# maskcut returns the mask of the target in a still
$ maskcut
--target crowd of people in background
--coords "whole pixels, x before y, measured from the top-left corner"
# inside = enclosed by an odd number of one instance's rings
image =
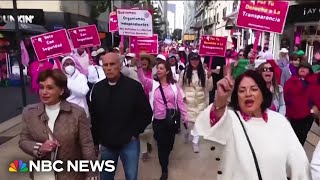
[[[45,157],[52,160],[55,150],[59,148],[57,158],[64,160],[75,158],[97,159],[99,154],[102,160],[113,160],[117,163],[119,156],[124,166],[126,180],[136,180],[138,176],[139,157],[144,161],[149,161],[149,154],[153,149],[151,142],[153,136],[156,142],[161,172],[160,180],[168,180],[170,155],[174,148],[175,136],[183,131],[183,124],[185,144],[191,144],[190,149],[195,153],[201,153],[199,137],[224,145],[226,149],[223,154],[225,162],[221,171],[223,179],[250,179],[254,176],[260,176],[264,179],[285,179],[308,180],[312,171],[312,178],[320,177],[320,144],[315,152],[310,171],[309,164],[303,147],[310,129],[315,120],[319,125],[320,91],[320,53],[315,53],[313,67],[308,61],[303,51],[298,49],[291,53],[288,49],[282,48],[278,57],[265,48],[258,47],[256,52],[251,45],[237,51],[233,48],[226,51],[225,57],[214,57],[210,64],[210,57],[203,57],[198,54],[198,47],[192,45],[176,44],[166,45],[161,43],[158,54],[150,54],[143,52],[135,53],[116,47],[108,51],[99,46],[89,50],[79,48],[67,56],[46,61],[35,61],[30,64],[29,73],[32,82],[31,91],[39,94],[41,104],[27,106],[23,114],[24,126],[19,144],[23,151],[37,158]],[[67,149],[68,144],[80,144],[71,148],[75,151],[80,148],[82,153],[72,157]],[[49,127],[36,124],[37,115],[44,115]],[[115,173],[102,172],[101,179],[110,180],[114,178]],[[59,125],[61,121],[67,122],[69,129],[66,133],[57,133],[66,125]],[[46,141],[45,136],[38,134],[38,129],[47,131],[51,139]],[[73,179],[77,178],[76,174],[61,175]],[[98,175],[93,173],[88,175],[93,179]],[[55,137],[49,131],[54,131]],[[70,127],[75,123],[77,127]],[[67,114],[71,110],[71,115]]]

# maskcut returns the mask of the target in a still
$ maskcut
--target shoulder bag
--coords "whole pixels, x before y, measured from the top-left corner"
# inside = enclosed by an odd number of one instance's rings
[[[168,108],[167,101],[165,97],[163,89],[161,85],[161,83],[159,87],[165,106],[166,106],[166,121],[169,127],[173,129],[176,133],[178,131],[180,126],[179,121],[180,117],[180,113],[178,109],[172,109]]]
[[[261,180],[262,180],[261,172],[259,166],[256,155],[250,140],[248,136],[247,132],[242,121],[241,121],[240,117],[236,111],[234,109],[234,112],[238,118],[239,120],[245,135],[247,140],[250,147],[250,149],[252,153],[254,159],[255,167],[256,165],[256,170],[258,175],[258,179]]]

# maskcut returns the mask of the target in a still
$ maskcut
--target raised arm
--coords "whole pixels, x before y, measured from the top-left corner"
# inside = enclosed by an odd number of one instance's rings
[[[142,85],[143,85],[144,89],[147,89],[152,90],[153,82],[153,80],[146,77],[145,76],[142,68],[140,67],[137,68],[138,72],[137,71],[138,75],[138,78]]]

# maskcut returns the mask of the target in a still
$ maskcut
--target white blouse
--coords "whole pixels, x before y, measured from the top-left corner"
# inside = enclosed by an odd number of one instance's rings
[[[52,132],[53,132],[56,119],[57,119],[60,109],[60,102],[54,105],[45,105],[45,111],[49,118],[48,122],[48,126]],[[34,172],[34,180],[55,180],[55,172],[53,171],[49,172]],[[51,160],[54,160],[55,152],[54,150],[51,154]],[[51,140],[53,139],[49,132],[49,139]]]
[[[238,111],[241,119],[247,132],[255,152],[262,176],[262,179],[267,180],[287,180],[287,176],[294,180],[310,180],[310,172],[309,163],[305,152],[298,140],[290,124],[286,118],[280,114],[271,110],[267,110],[268,118],[268,122],[266,122],[261,118],[252,118],[245,122]],[[200,135],[206,139],[222,145],[224,148],[221,155],[220,172],[217,176],[217,180],[257,180],[258,178],[253,156],[241,125],[236,115],[232,110],[228,109],[220,120],[212,128],[210,124],[210,112],[212,105],[211,105],[201,113],[196,121],[196,127]]]

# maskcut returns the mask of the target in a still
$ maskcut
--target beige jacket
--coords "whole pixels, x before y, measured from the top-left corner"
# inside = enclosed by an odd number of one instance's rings
[[[96,160],[96,157],[94,149],[94,145],[91,133],[91,126],[90,122],[86,116],[84,109],[76,105],[63,100],[60,104],[60,111],[55,123],[53,133],[60,145],[58,150],[56,159],[64,161],[71,160]],[[45,111],[45,105],[41,103],[38,104],[30,105],[25,108],[22,114],[22,130],[20,136],[19,146],[25,153],[30,155],[37,159],[50,159],[50,154],[42,157],[39,157],[36,152],[38,147],[47,140],[49,139],[48,129],[46,125],[49,119],[49,118]],[[57,180],[83,180],[87,177],[99,176],[99,174],[94,172],[87,173],[86,175],[82,173],[66,173],[62,172],[57,174]]]
[[[184,93],[185,102],[187,107],[188,115],[188,120],[192,122],[195,122],[197,118],[201,111],[203,111],[209,104],[209,93],[213,88],[213,83],[212,78],[211,76],[208,80],[206,74],[205,76],[206,80],[205,87],[201,86],[200,80],[198,77],[197,71],[193,71],[192,80],[193,81],[189,84],[187,83],[183,84],[183,79],[184,71],[182,71],[180,75],[179,82],[180,87],[181,87]],[[205,73],[207,73],[206,70]]]

